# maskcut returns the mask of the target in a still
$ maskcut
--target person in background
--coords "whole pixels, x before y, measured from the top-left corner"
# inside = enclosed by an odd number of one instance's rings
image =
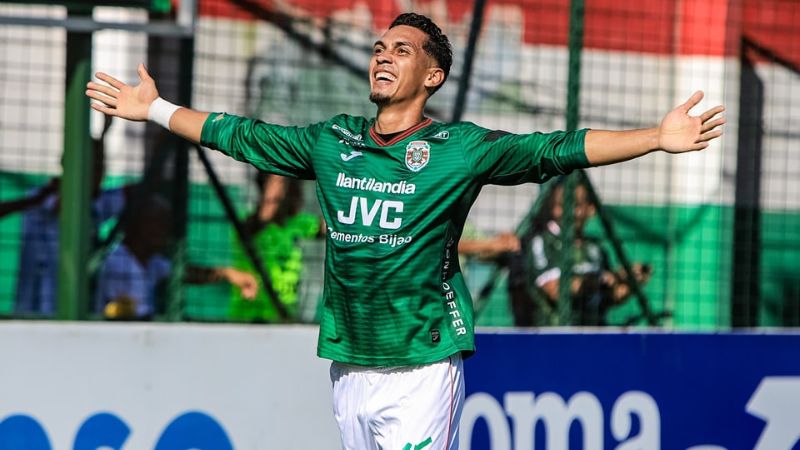
[[[160,286],[170,275],[172,268],[171,262],[164,255],[170,245],[170,231],[172,227],[171,211],[169,203],[159,195],[149,195],[142,203],[139,209],[124,225],[124,237],[120,245],[110,252],[100,268],[95,296],[95,310],[107,319],[124,320],[150,320],[162,312],[159,301]],[[239,289],[243,298],[251,299],[255,297],[257,290],[257,282],[252,275],[232,268],[218,267],[210,268],[191,265],[186,268],[185,282],[199,284],[226,281]]]
[[[59,218],[61,205],[59,192],[60,178],[53,178],[46,184],[34,190],[24,198],[0,203],[0,217],[17,212],[22,212],[20,255],[15,302],[15,314],[22,315],[51,316],[55,314],[57,290],[59,244]],[[105,166],[105,153],[104,138],[111,124],[111,118],[107,118],[100,138],[92,140],[93,163],[91,201],[92,236],[94,241],[101,223],[120,215],[125,205],[130,186],[108,189],[101,189]]]
[[[632,293],[628,275],[623,269],[612,271],[607,253],[600,242],[584,233],[586,224],[596,213],[596,206],[590,202],[587,188],[581,184],[576,186],[574,198],[574,241],[571,247],[565,248],[562,243],[564,184],[559,182],[549,191],[539,214],[535,217],[529,236],[523,239],[523,252],[512,260],[509,279],[509,297],[516,326],[555,325],[607,326],[607,315],[610,309],[624,303]],[[561,278],[561,265],[566,252],[571,252],[572,262],[572,278],[570,284],[571,304],[565,308],[559,306],[559,293]],[[632,274],[640,285],[646,284],[651,277],[650,265],[637,263],[632,265]]]
[[[318,238],[324,236],[325,224],[318,216],[308,213],[302,212],[303,196],[301,181],[258,171],[256,181],[259,187],[260,196],[257,208],[245,219],[245,229],[253,241],[254,246],[261,256],[264,267],[279,301],[285,306],[291,321],[298,320],[298,288],[303,270],[303,251],[299,243],[302,239]],[[280,320],[277,312],[259,278],[259,292],[253,300],[244,299],[240,290],[233,288],[229,310],[229,317],[235,320],[272,322]],[[257,271],[237,239],[234,248],[234,268],[257,276]]]

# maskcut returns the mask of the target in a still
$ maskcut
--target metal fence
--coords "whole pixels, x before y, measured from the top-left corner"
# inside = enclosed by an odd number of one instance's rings
[[[120,25],[92,33],[91,66],[128,81],[136,81],[136,63],[147,62],[165,97],[205,110],[242,114],[281,124],[304,125],[342,112],[371,117],[375,108],[368,100],[367,67],[373,41],[399,12],[411,10],[431,16],[444,30],[454,44],[454,68],[447,85],[430,100],[428,114],[437,121],[466,120],[512,132],[549,131],[573,126],[609,129],[649,127],[698,88],[707,94],[701,106],[727,105],[725,137],[705,152],[676,156],[654,154],[620,165],[587,170],[587,183],[602,205],[587,225],[586,236],[595,237],[615,268],[626,262],[650,264],[653,275],[638,294],[608,311],[607,322],[613,325],[647,324],[685,330],[722,330],[734,327],[800,326],[800,202],[795,194],[800,176],[799,136],[790,126],[800,107],[800,6],[789,0],[685,2],[664,0],[643,3],[605,0],[413,1],[408,2],[200,0],[191,34],[179,25],[181,2],[174,2],[171,14],[134,8],[97,7],[84,19]],[[163,320],[272,321],[278,316],[267,308],[245,311],[234,289],[224,283],[184,284],[190,266],[252,268],[246,246],[240,244],[232,216],[243,222],[257,209],[261,194],[255,169],[210,151],[204,164],[195,150],[168,138],[154,127],[114,120],[105,134],[105,191],[149,178],[147,192],[158,192],[172,204],[171,245],[166,253],[174,265],[154,317]],[[18,281],[42,265],[24,258],[25,235],[34,232],[29,212],[48,204],[53,215],[63,206],[38,191],[61,173],[65,123],[74,113],[65,93],[68,89],[69,23],[77,16],[61,6],[0,4],[0,143],[0,198],[8,208],[0,224],[0,315],[7,317],[43,317],[17,311]],[[485,188],[471,211],[468,236],[478,238],[518,230],[543,206],[538,185]],[[314,321],[321,292],[324,240],[309,234],[292,245],[301,259],[291,270],[279,271],[266,248],[255,245],[269,279],[292,286],[291,320]],[[480,314],[477,324],[505,326],[514,324],[508,289],[508,258],[485,260],[475,257],[463,263]],[[93,304],[103,261],[125,235],[114,232],[119,215],[113,214],[91,234],[91,254],[86,275],[90,298],[82,301],[81,317],[101,318]],[[317,216],[313,182],[301,183],[303,213]],[[91,116],[93,137],[102,136],[103,119]],[[53,258],[56,247],[38,258]],[[28,206],[9,202],[28,198]],[[561,317],[559,326],[574,323]]]

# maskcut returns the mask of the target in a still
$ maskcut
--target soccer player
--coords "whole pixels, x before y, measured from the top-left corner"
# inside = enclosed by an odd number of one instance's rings
[[[424,116],[425,101],[446,81],[453,57],[448,38],[426,17],[411,13],[400,15],[374,45],[369,67],[370,99],[378,107],[375,119],[342,115],[305,127],[284,127],[222,113],[202,112],[180,107],[159,98],[155,83],[142,65],[138,70],[140,81],[134,87],[101,72],[86,88],[95,110],[132,120],[152,120],[186,139],[217,150],[269,172],[316,181],[319,202],[327,224],[324,301],[318,343],[318,356],[333,360],[331,368],[335,414],[345,449],[455,449],[458,445],[458,425],[464,398],[462,359],[474,351],[472,303],[457,262],[457,244],[469,209],[484,184],[509,185],[540,181],[581,168],[624,161],[658,150],[676,153],[706,148],[711,140],[721,135],[721,105],[694,117],[688,111],[703,98],[700,91],[665,116],[657,127],[625,131],[582,130],[571,132],[517,134],[485,129],[471,123],[437,123]]]

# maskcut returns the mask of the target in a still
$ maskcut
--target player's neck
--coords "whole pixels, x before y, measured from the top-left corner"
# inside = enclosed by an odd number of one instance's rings
[[[379,108],[376,117],[374,128],[375,132],[382,134],[390,134],[404,131],[411,128],[425,120],[422,107],[397,104],[399,105],[386,105]]]

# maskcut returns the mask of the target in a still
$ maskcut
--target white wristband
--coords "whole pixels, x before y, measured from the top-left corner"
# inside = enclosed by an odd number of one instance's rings
[[[148,115],[148,120],[160,125],[168,130],[170,129],[169,124],[172,115],[181,107],[171,103],[159,97],[150,104]]]

